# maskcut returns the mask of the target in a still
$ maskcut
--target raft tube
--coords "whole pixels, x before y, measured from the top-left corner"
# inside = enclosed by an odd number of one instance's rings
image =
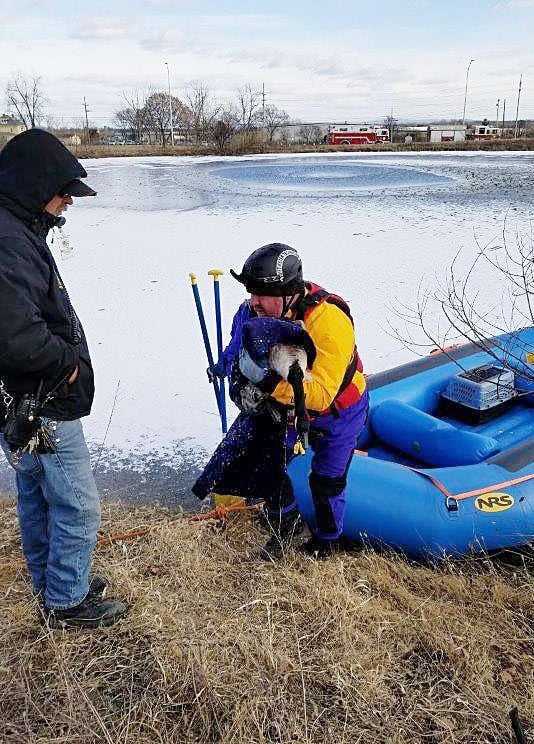
[[[417,559],[440,558],[522,546],[534,541],[534,367],[529,375],[530,350],[534,353],[534,327],[496,337],[487,342],[488,353],[473,344],[415,361],[369,377],[370,415],[348,472],[344,537],[382,548],[389,547]],[[463,370],[470,370],[495,361],[494,354],[516,367],[516,388],[523,393],[496,418],[475,426],[440,414],[440,399],[451,378]],[[314,510],[308,482],[312,452],[293,459],[288,468],[301,513],[313,528]]]

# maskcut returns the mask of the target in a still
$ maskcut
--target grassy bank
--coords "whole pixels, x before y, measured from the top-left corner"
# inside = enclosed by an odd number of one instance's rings
[[[407,145],[402,143],[354,146],[300,145],[283,145],[263,143],[256,143],[245,146],[230,146],[222,153],[211,146],[178,145],[174,147],[167,147],[143,145],[86,146],[72,147],[72,152],[79,158],[125,157],[173,155],[177,156],[192,155],[246,155],[272,153],[284,154],[338,152],[377,152],[450,151],[497,151],[534,150],[534,138],[529,139],[480,141],[437,143],[414,143]]]
[[[432,570],[368,551],[318,564],[293,553],[280,566],[264,565],[254,555],[263,537],[237,514],[225,527],[213,522],[166,524],[168,514],[148,509],[106,508],[102,532],[122,532],[146,523],[164,526],[151,536],[102,548],[96,555],[96,568],[111,578],[116,594],[132,603],[131,615],[117,627],[90,633],[52,633],[38,625],[19,547],[14,506],[2,504],[0,530],[0,739],[3,744],[51,744],[229,742],[421,744],[501,744],[514,741],[507,713],[517,704],[525,727],[534,737],[534,595],[532,578],[523,564],[510,568],[484,560]]]

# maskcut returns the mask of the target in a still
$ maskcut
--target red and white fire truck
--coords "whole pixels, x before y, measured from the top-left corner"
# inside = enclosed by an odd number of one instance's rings
[[[473,133],[473,139],[478,140],[484,140],[497,139],[502,137],[502,129],[496,126],[480,125],[475,125]]]
[[[389,132],[387,128],[378,125],[360,124],[344,124],[331,126],[326,137],[326,144],[335,145],[350,145],[371,144],[389,141]]]

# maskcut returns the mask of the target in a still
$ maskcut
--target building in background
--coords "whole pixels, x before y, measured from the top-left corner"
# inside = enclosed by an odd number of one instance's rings
[[[467,126],[463,124],[446,124],[431,124],[429,127],[430,133],[430,137],[429,141],[432,143],[453,142],[460,142],[466,140]]]
[[[6,144],[11,138],[25,130],[23,123],[8,114],[0,115],[0,147]]]

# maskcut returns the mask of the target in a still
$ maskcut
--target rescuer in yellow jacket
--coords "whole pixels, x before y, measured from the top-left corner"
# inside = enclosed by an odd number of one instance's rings
[[[341,298],[310,282],[304,282],[301,261],[296,250],[284,244],[276,243],[262,246],[247,259],[240,275],[231,270],[232,275],[245,286],[251,297],[239,307],[233,321],[231,339],[221,362],[213,372],[230,378],[230,397],[242,411],[192,489],[202,499],[211,491],[240,494],[246,498],[265,498],[269,523],[273,526],[273,534],[261,552],[264,557],[272,559],[280,556],[292,538],[303,527],[286,468],[288,448],[295,440],[295,432],[284,415],[278,420],[272,413],[290,410],[294,402],[293,387],[272,369],[255,384],[242,373],[243,327],[254,318],[276,318],[299,322],[313,343],[314,352],[307,376],[303,383],[306,407],[311,419],[309,441],[314,453],[309,481],[315,509],[315,522],[312,526],[312,537],[302,548],[310,555],[323,558],[332,552],[343,530],[346,476],[357,440],[367,417],[368,397],[362,363],[356,346],[354,324],[347,303]]]

